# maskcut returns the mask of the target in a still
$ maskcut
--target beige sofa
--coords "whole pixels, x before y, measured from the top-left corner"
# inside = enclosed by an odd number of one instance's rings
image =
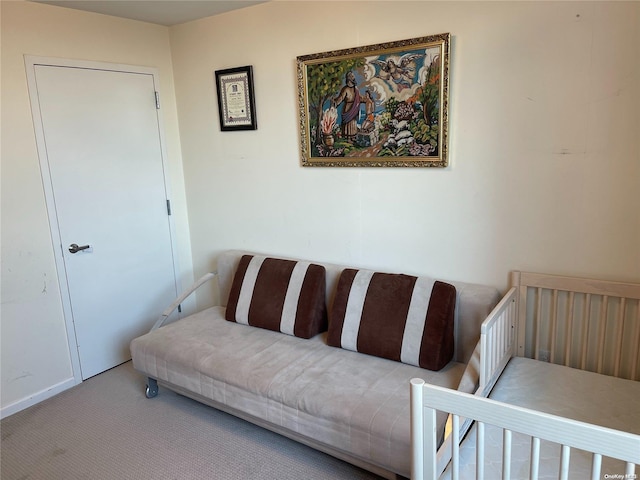
[[[435,371],[327,344],[327,331],[307,339],[226,319],[226,300],[232,295],[238,267],[247,252],[229,251],[220,255],[217,261],[217,280],[223,305],[213,307],[153,330],[130,343],[134,368],[149,377],[148,397],[157,395],[157,383],[179,393],[279,433],[388,478],[410,475],[410,425],[409,380],[420,377],[428,383],[471,392],[477,385],[477,348],[481,323],[499,300],[499,293],[495,288],[458,282],[448,282],[455,287],[454,349],[452,358],[442,369]],[[330,321],[341,277],[346,267],[314,261],[325,269],[325,291]],[[184,295],[165,312],[166,317]],[[447,418],[439,418],[442,431]]]

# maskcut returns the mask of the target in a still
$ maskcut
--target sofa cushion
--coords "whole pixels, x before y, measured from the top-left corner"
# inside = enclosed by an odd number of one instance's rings
[[[432,370],[440,370],[452,359],[454,351],[454,319],[456,299],[456,290],[452,285],[425,277],[383,273],[364,270],[345,269],[339,278],[335,300],[330,313],[328,337],[329,345],[394,360]]]
[[[309,338],[327,330],[327,317],[325,295],[325,267],[307,262],[287,260],[255,255],[242,255],[231,288],[225,318],[230,321],[268,329],[304,338]]]

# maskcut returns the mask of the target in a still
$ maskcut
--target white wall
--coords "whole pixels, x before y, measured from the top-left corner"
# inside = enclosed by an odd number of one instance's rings
[[[196,276],[213,267],[219,250],[239,248],[376,267],[392,271],[426,273],[443,278],[486,283],[505,289],[510,269],[519,269],[640,281],[640,162],[638,142],[640,102],[640,3],[606,2],[293,2],[278,1],[170,28],[194,262]],[[450,167],[446,169],[364,169],[304,168],[300,167],[295,58],[301,55],[441,33],[452,33],[450,107]],[[219,132],[213,70],[253,64],[258,130],[247,132]],[[200,308],[213,302],[216,294],[207,291],[197,298]]]
[[[24,58],[25,54],[148,66],[159,68],[173,208],[182,281],[187,284],[192,280],[189,237],[168,32],[168,28],[133,21],[28,2],[2,2],[1,3],[2,49],[1,87],[2,91],[2,232],[1,403],[3,416],[74,384],[73,375],[57,277],[27,88]]]

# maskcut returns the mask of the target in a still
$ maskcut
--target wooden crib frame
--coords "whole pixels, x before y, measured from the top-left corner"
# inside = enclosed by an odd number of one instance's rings
[[[567,478],[569,448],[578,448],[595,453],[591,478],[599,478],[599,465],[602,455],[627,461],[627,478],[635,478],[635,464],[640,462],[640,436],[604,428],[509,405],[486,399],[511,357],[517,355],[632,380],[640,380],[639,354],[640,348],[640,284],[607,281],[513,271],[511,278],[512,287],[483,323],[481,333],[480,384],[475,396],[424,384],[419,378],[411,381],[412,478],[435,480],[440,476],[451,459],[455,479],[458,447],[472,420],[505,428],[505,446],[502,457],[508,460],[510,432],[515,431],[534,436],[534,446],[541,438],[562,444],[563,461],[558,478]],[[452,413],[452,430],[438,450],[434,431],[435,409]],[[504,461],[503,478],[509,479],[509,462]],[[483,478],[482,464],[478,462],[477,478]],[[536,465],[536,452],[533,448],[531,466]],[[530,478],[538,478],[534,468]],[[460,418],[466,419],[461,429]]]
[[[452,440],[452,480],[459,480],[459,452],[460,438],[458,434],[460,418],[470,418],[477,422],[478,441],[476,479],[484,479],[484,459],[484,425],[492,425],[503,428],[502,479],[510,479],[511,451],[511,437],[514,432],[526,433],[532,437],[530,478],[537,479],[540,463],[540,439],[562,444],[559,479],[568,479],[570,449],[575,448],[593,453],[591,480],[602,479],[600,468],[603,456],[615,458],[626,462],[625,478],[629,480],[635,478],[635,464],[640,463],[640,436],[512,405],[424,383],[419,378],[411,381],[412,402],[416,402],[416,415],[423,417],[414,419],[424,425],[424,437],[417,439],[413,447],[428,452],[436,453],[436,410],[451,412],[453,421]],[[437,479],[441,473],[437,471],[437,462],[428,456],[421,462],[417,459],[416,471],[412,471],[412,479]]]

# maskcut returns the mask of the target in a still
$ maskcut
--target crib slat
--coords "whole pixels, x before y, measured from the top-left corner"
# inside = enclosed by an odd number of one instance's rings
[[[498,360],[504,351],[504,316],[505,318],[504,311],[500,316],[497,327],[496,332],[498,348],[496,350],[496,365]]]
[[[512,434],[511,430],[505,429],[503,431],[503,455],[502,480],[510,480],[511,476],[511,461],[512,439]]]
[[[459,421],[460,417],[457,415],[452,415],[452,480],[459,480],[459,446],[460,442],[459,433]]]
[[[536,437],[532,437],[531,450],[530,478],[532,480],[538,480],[539,472],[540,450],[540,438]]]
[[[618,335],[617,339],[615,357],[614,376],[619,377],[620,366],[622,354],[623,340],[624,321],[626,309],[626,298],[621,298],[619,307],[618,316]]]
[[[593,456],[592,463],[591,480],[600,480],[601,476],[602,455],[594,453]]]
[[[501,326],[499,333],[500,337],[500,343],[499,356],[497,360],[499,361],[499,359],[506,350],[506,337],[507,325],[506,320],[508,316],[508,310],[505,310],[501,316],[500,322]]]
[[[626,467],[625,472],[626,478],[635,478],[635,464],[633,463],[626,463]]]
[[[640,345],[640,302],[639,300],[636,311],[637,312],[635,321],[636,331],[636,336],[634,345]],[[635,349],[634,357],[632,365],[631,378],[632,380],[636,380],[638,361],[639,360],[640,348]]]
[[[605,295],[602,299],[601,311],[598,319],[599,327],[599,337],[600,341],[598,347],[598,354],[597,373],[602,373],[603,369],[604,353],[604,348],[606,336],[606,323],[608,307],[608,301],[609,297]]]
[[[487,383],[490,381],[490,375],[492,371],[489,360],[490,360],[489,355],[486,355],[483,359],[482,355],[480,359],[481,363],[480,369],[481,375],[481,384],[482,388],[485,388]],[[490,335],[481,335],[481,352],[488,352],[491,347],[491,339]]]
[[[494,358],[493,367],[496,364],[501,353],[502,345],[502,338],[501,331],[502,327],[503,313],[498,318],[498,320],[494,329],[493,336],[494,334],[494,342],[496,346],[494,354]]]
[[[560,469],[559,480],[568,480],[569,467],[570,453],[570,446],[562,445],[561,452],[560,465]]]
[[[550,350],[550,354],[549,363],[555,363],[555,354],[557,331],[557,325],[558,303],[558,290],[554,289],[552,292],[552,301],[550,333],[551,339]]]
[[[584,312],[583,313],[583,323],[584,327],[582,345],[581,369],[584,370],[586,369],[586,364],[587,354],[589,342],[590,318],[591,300],[591,294],[587,293],[586,295]]]
[[[508,345],[510,346],[514,343],[516,331],[515,332],[515,327],[517,323],[517,316],[516,305],[515,300],[512,301],[512,307],[508,308],[509,314],[509,338]],[[515,356],[516,352],[514,348],[513,353]]]
[[[437,442],[436,437],[436,413],[435,409],[425,407],[423,401],[424,383],[423,379],[414,378],[410,382],[410,430],[412,450],[411,453],[411,478],[436,478],[436,448]],[[433,450],[428,450],[428,448],[433,448]],[[424,466],[427,465],[429,470]]]
[[[485,440],[485,426],[484,422],[477,422],[477,431],[476,454],[476,480],[484,480],[484,462]]]
[[[571,347],[573,336],[573,321],[574,303],[575,299],[573,290],[569,294],[569,309],[567,319],[567,330],[565,336],[565,353],[564,366],[570,366],[571,358]]]
[[[535,338],[533,354],[534,354],[534,359],[539,360],[540,336],[540,330],[542,311],[542,288],[537,288],[537,303],[536,316],[534,325],[535,333]]]

